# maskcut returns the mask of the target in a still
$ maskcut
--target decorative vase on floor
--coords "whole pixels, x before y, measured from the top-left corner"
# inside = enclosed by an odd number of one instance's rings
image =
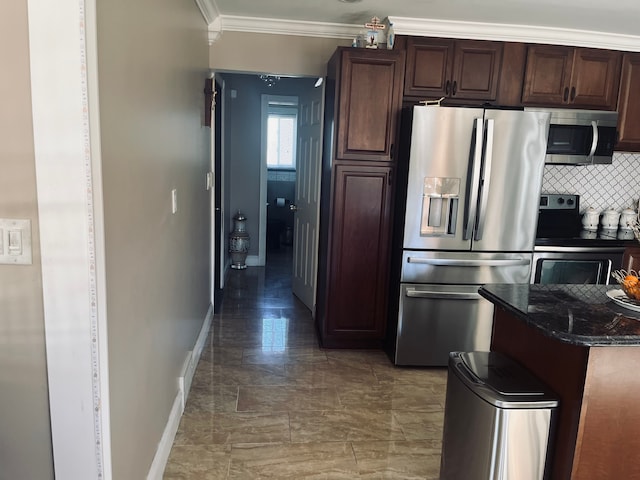
[[[232,261],[231,266],[232,269],[246,269],[247,267],[245,262],[249,248],[250,241],[250,237],[246,231],[246,217],[239,211],[234,217],[234,229],[229,236],[229,253],[230,251]]]

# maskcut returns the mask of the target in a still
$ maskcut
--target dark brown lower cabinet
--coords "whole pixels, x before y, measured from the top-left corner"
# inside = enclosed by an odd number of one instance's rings
[[[326,264],[319,265],[319,290],[317,323],[322,345],[329,348],[376,348],[382,346],[386,326],[387,296],[390,256],[392,191],[392,166],[380,166],[362,162],[356,164],[339,162],[333,165],[331,214],[325,240],[327,247]]]

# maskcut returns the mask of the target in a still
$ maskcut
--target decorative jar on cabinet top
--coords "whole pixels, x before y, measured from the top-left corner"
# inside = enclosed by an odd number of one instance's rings
[[[234,217],[234,229],[229,236],[229,251],[231,255],[231,268],[236,269],[246,269],[247,267],[246,263],[245,263],[250,243],[250,237],[246,230],[246,217],[239,211]]]

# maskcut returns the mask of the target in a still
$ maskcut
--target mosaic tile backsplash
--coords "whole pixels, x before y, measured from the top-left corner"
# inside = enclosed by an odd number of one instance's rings
[[[613,206],[617,211],[630,206],[637,208],[640,197],[640,154],[624,153],[614,153],[612,165],[567,166],[563,165],[546,165],[543,178],[542,193],[557,193],[576,194],[580,195],[580,212],[591,206],[599,211]]]

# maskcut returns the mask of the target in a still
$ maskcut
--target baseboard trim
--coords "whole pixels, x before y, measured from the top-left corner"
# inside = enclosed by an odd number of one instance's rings
[[[213,316],[213,305],[210,304],[198,336],[192,350],[188,352],[182,370],[181,375],[178,380],[178,391],[175,398],[164,430],[149,471],[147,476],[147,480],[161,480],[166,466],[186,403],[196,368],[207,340],[211,325]]]
[[[182,393],[178,392],[174,400],[165,428],[149,471],[147,476],[147,480],[162,480],[163,475],[180,422],[183,410],[182,405]]]
[[[193,350],[189,352],[181,375],[179,379],[179,387],[183,397],[183,411],[189,394],[193,378],[210,330],[214,310],[213,305],[210,304],[199,334],[194,345]]]

